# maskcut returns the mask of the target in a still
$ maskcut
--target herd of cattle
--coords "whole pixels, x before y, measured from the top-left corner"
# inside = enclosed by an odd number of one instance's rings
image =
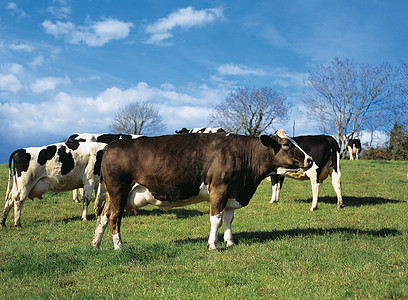
[[[0,218],[0,225],[4,226],[10,210],[14,207],[14,225],[20,227],[21,210],[26,199],[41,198],[45,192],[73,191],[73,200],[78,201],[78,189],[82,189],[82,198],[83,204],[82,219],[87,220],[87,210],[93,190],[97,191],[95,199],[95,213],[97,217],[97,224],[91,245],[94,249],[99,247],[106,227],[110,225],[115,250],[122,247],[120,232],[121,219],[124,210],[138,214],[140,207],[152,204],[164,210],[205,201],[210,201],[210,218],[211,228],[208,241],[209,249],[217,249],[217,232],[224,219],[224,242],[229,246],[234,244],[231,229],[235,209],[247,206],[261,181],[267,178],[272,182],[272,194],[271,203],[279,201],[279,193],[285,177],[311,181],[313,197],[311,211],[317,209],[318,195],[320,184],[330,175],[337,198],[337,208],[343,208],[341,189],[340,154],[339,145],[334,138],[324,135],[302,136],[291,138],[282,130],[278,130],[275,134],[250,137],[225,132],[222,128],[197,128],[190,131],[184,128],[173,135],[150,137],[135,135],[113,134],[76,134],[69,137],[65,143],[59,143],[41,147],[31,147],[14,151],[9,157],[9,176],[4,208]],[[357,159],[361,146],[359,140],[353,139],[346,144],[351,159]],[[107,199],[103,204],[103,193]]]

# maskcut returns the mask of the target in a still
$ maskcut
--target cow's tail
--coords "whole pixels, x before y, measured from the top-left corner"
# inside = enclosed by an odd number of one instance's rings
[[[16,150],[10,155],[9,160],[9,175],[7,188],[5,198],[6,203],[8,199],[10,194],[13,178],[13,170],[14,168],[12,164],[14,157],[14,156],[18,150]],[[15,174],[15,171],[14,172]]]
[[[100,216],[103,208],[103,200],[104,186],[102,174],[100,176],[100,181],[98,187],[97,194],[96,194],[94,206],[94,210],[96,217]]]
[[[335,151],[332,151],[332,166],[335,171],[335,172],[339,173],[340,171],[340,149],[339,145],[335,139],[333,138],[331,143],[333,149],[334,147]]]

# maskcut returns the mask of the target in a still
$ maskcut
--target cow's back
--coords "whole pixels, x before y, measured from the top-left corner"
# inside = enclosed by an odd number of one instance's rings
[[[312,135],[308,136],[299,136],[293,138],[305,152],[311,156],[316,164],[319,168],[323,168],[331,158],[332,166],[337,172],[338,160],[337,153],[339,153],[339,146],[337,142],[333,137],[325,135]]]

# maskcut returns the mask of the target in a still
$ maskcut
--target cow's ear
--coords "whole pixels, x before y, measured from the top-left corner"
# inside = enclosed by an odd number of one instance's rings
[[[260,138],[261,142],[264,146],[271,147],[275,150],[275,154],[279,150],[281,146],[280,145],[277,141],[275,136],[271,135],[262,135]]]

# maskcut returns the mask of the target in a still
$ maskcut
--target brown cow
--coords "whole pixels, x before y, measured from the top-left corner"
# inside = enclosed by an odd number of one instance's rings
[[[115,249],[121,249],[120,225],[123,212],[128,203],[143,205],[152,204],[164,210],[205,201],[210,201],[210,215],[211,229],[208,241],[209,249],[217,249],[217,232],[222,223],[223,216],[225,223],[224,240],[228,246],[234,244],[231,231],[234,210],[246,206],[252,197],[261,181],[272,174],[283,174],[309,168],[314,161],[307,154],[288,138],[281,130],[279,134],[257,137],[251,137],[224,133],[162,136],[156,137],[141,137],[135,140],[122,140],[113,142],[106,147],[103,156],[101,171],[106,190],[106,201],[102,211],[98,210],[97,225],[92,243],[93,248],[99,247],[106,225],[110,224]]]

